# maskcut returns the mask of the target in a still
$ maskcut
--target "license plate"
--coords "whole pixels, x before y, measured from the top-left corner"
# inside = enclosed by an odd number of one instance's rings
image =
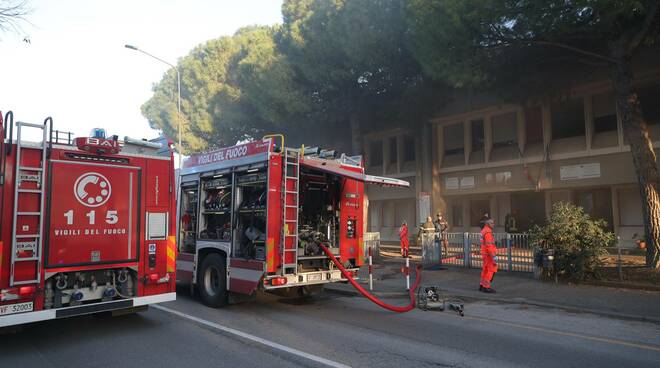
[[[20,303],[0,306],[0,315],[6,315],[18,313],[28,312],[33,310],[33,302],[26,302],[24,303]]]
[[[320,273],[315,273],[317,274],[312,274],[308,275],[307,280],[310,281],[321,281],[322,277],[322,274]]]

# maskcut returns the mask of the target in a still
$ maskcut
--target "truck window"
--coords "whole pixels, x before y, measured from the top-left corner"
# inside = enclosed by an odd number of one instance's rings
[[[192,184],[184,183],[181,189],[180,228],[180,234],[179,251],[185,253],[194,254],[196,249],[197,208],[199,196],[199,191],[196,183]]]
[[[250,259],[265,260],[266,218],[267,190],[267,175],[265,169],[251,170],[236,175],[236,213],[235,218],[236,224],[235,231],[234,252],[235,256]]]
[[[232,195],[230,174],[224,174],[202,179],[202,190],[200,199],[202,204],[199,226],[200,231],[199,236],[199,240],[224,241],[231,241],[231,203]]]

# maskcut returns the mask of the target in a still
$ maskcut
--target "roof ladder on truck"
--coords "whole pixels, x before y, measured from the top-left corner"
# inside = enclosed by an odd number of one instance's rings
[[[295,150],[284,148],[284,158],[283,193],[282,197],[283,203],[283,213],[282,248],[282,265],[281,269],[282,275],[297,273],[298,237],[298,218],[299,196],[299,152]]]
[[[11,265],[10,278],[10,286],[38,283],[41,281],[41,271],[43,236],[42,231],[43,226],[45,170],[48,150],[48,122],[53,120],[47,117],[43,125],[21,122],[16,123],[17,130],[16,147],[16,166],[14,194]],[[27,145],[22,140],[22,128],[33,128],[40,129],[42,134],[41,143]],[[16,280],[16,269],[18,264],[34,262],[34,279],[26,279]],[[21,234],[17,234],[19,219],[37,217],[36,226],[25,233],[21,230]],[[39,210],[30,212],[24,211],[19,212],[19,204],[31,203],[28,197],[36,195],[38,199],[37,204]],[[37,166],[25,164],[27,150],[39,150],[40,162]],[[36,188],[33,184],[30,189],[22,187],[22,183],[36,182]],[[32,155],[32,159],[37,158]],[[31,224],[36,224],[32,220]]]

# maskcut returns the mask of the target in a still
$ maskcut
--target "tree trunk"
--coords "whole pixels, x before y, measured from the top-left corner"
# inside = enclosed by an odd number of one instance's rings
[[[656,161],[656,155],[649,137],[647,124],[644,120],[637,94],[632,91],[632,82],[633,78],[630,58],[615,52],[616,58],[621,61],[611,66],[612,79],[616,98],[616,104],[622,120],[624,135],[630,144],[632,157],[638,181],[641,198],[645,237],[647,244],[646,262],[648,267],[660,268],[660,195],[659,190],[660,178]]]

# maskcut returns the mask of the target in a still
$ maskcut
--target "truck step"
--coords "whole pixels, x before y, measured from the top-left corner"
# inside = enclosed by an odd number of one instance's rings
[[[39,280],[38,280],[34,279],[36,280],[31,280],[15,281],[14,280],[13,285],[20,285],[33,284],[39,282]]]
[[[38,256],[34,256],[30,257],[18,257],[14,259],[14,262],[19,262],[32,261],[36,261],[40,260],[40,257]]]
[[[17,169],[24,171],[39,171],[37,172],[43,171],[43,169],[38,167],[31,167],[23,166],[19,166],[19,168]]]
[[[43,192],[42,190],[32,189],[18,189],[17,191],[20,193],[37,193],[41,194]]]
[[[22,126],[36,128],[44,130],[48,127],[44,124],[38,124],[23,122],[17,122]]]

